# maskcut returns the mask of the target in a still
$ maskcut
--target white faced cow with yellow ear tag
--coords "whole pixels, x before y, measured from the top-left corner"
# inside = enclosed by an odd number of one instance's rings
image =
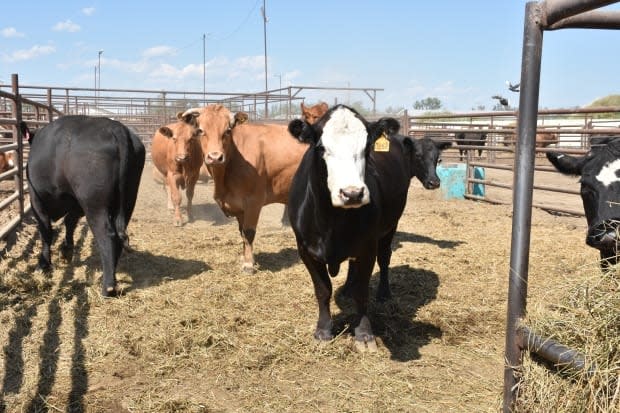
[[[556,152],[547,152],[547,157],[559,172],[566,174],[581,176],[581,195],[588,226],[586,244],[600,251],[601,265],[603,269],[618,262],[618,251],[620,219],[620,136],[605,136],[592,138],[591,143],[591,150],[584,156],[578,157]]]
[[[359,350],[376,350],[375,338],[367,314],[370,278],[376,259],[386,276],[391,254],[391,243],[406,202],[410,179],[416,175],[429,189],[439,186],[434,170],[441,150],[447,144],[434,144],[428,140],[419,145],[409,138],[397,134],[400,124],[394,118],[383,118],[376,122],[368,122],[353,109],[343,105],[334,106],[314,125],[296,119],[289,124],[289,132],[301,141],[310,144],[293,179],[289,194],[289,218],[296,237],[299,254],[312,278],[319,309],[319,316],[314,335],[317,340],[329,340],[333,338],[330,304],[332,289],[330,276],[337,276],[342,261],[349,260],[349,270],[346,282],[348,293],[356,303],[358,320],[354,323],[355,342]],[[388,298],[389,290],[383,289],[383,298]]]

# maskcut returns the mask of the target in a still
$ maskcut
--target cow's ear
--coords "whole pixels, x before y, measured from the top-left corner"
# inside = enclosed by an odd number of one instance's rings
[[[564,174],[573,175],[581,175],[582,171],[584,165],[586,160],[586,156],[576,157],[569,155],[561,153],[555,152],[547,152],[546,155],[548,159],[558,171]]]
[[[179,112],[177,115],[177,119],[194,127],[198,127],[197,117],[201,114],[198,112],[187,111],[185,112]]]
[[[234,115],[234,119],[232,127],[242,124],[247,122],[249,118],[248,114],[244,112],[238,112]]]
[[[159,133],[160,133],[168,138],[172,138],[173,134],[172,130],[169,128],[165,126],[163,126],[159,128]]]
[[[24,121],[21,121],[19,126],[23,138],[26,138],[29,144],[32,144],[32,140],[34,136],[34,132],[30,131],[27,125]]]
[[[327,112],[329,108],[328,104],[325,102],[320,102],[320,110],[321,108],[323,112]]]
[[[306,143],[315,143],[318,141],[317,134],[315,130],[311,125],[304,121],[300,119],[294,119],[289,123],[288,128],[289,133],[296,138],[301,142]]]
[[[391,135],[395,134],[399,131],[400,127],[400,123],[396,119],[389,117],[384,117],[375,122],[369,124],[368,128],[369,132],[369,137],[373,142],[379,137],[384,134]]]

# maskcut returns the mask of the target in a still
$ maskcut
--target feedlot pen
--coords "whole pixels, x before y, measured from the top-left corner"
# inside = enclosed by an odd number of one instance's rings
[[[129,234],[135,253],[124,253],[119,264],[119,280],[126,293],[119,298],[104,299],[99,296],[100,264],[90,231],[82,220],[76,232],[76,252],[72,265],[61,263],[58,251],[60,233],[53,249],[54,270],[50,277],[35,271],[40,244],[33,220],[27,221],[0,260],[0,333],[1,411],[171,412],[238,411],[272,412],[293,411],[409,411],[432,412],[461,411],[496,412],[501,406],[506,303],[506,272],[510,250],[511,207],[472,201],[442,199],[441,192],[426,190],[415,180],[394,241],[391,268],[393,299],[385,304],[371,300],[369,315],[378,337],[379,353],[365,355],[355,352],[349,329],[354,304],[338,293],[346,275],[346,267],[333,279],[335,294],[332,305],[337,336],[333,342],[320,346],[311,338],[317,314],[311,279],[298,257],[292,230],[279,224],[283,206],[274,204],[263,209],[255,242],[258,271],[249,277],[240,271],[241,246],[236,220],[225,218],[212,199],[213,182],[198,184],[194,201],[196,220],[179,228],[172,226],[172,214],[166,208],[165,191],[153,181],[147,162]],[[535,209],[533,218],[529,297],[530,305],[557,301],[558,285],[565,285],[578,269],[597,266],[597,252],[584,246],[585,219],[554,215]],[[376,267],[371,282],[371,297],[376,291],[379,271]]]

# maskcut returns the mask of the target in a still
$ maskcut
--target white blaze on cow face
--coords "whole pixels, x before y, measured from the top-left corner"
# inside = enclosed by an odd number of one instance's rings
[[[362,121],[352,112],[345,108],[340,108],[332,112],[330,118],[325,124],[321,138],[325,151],[323,156],[327,169],[327,185],[330,192],[333,207],[354,208],[370,203],[369,191],[364,181],[365,167],[365,151],[367,140],[367,131]],[[350,195],[359,193],[360,197]]]
[[[620,178],[617,174],[620,169],[620,159],[608,163],[603,166],[600,171],[596,178],[599,181],[606,187],[610,185],[615,182],[620,182]]]

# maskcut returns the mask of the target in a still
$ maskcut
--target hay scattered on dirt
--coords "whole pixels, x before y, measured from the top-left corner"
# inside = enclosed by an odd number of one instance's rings
[[[200,184],[196,189],[195,221],[175,229],[162,190],[145,172],[129,234],[136,252],[122,256],[117,275],[126,294],[116,299],[104,299],[99,295],[101,270],[98,254],[83,221],[76,233],[76,253],[70,266],[60,262],[58,251],[62,229],[54,247],[53,274],[33,273],[40,246],[32,221],[23,228],[15,244],[0,260],[0,370],[3,374],[0,403],[7,411],[82,410],[93,412],[265,412],[304,411],[391,412],[497,411],[501,404],[506,300],[511,223],[511,207],[442,199],[440,191],[426,191],[415,181],[395,239],[391,266],[392,300],[385,304],[370,301],[370,319],[379,338],[378,354],[358,354],[349,335],[354,305],[338,293],[346,275],[346,264],[334,281],[332,308],[337,336],[333,342],[319,346],[312,338],[318,312],[311,281],[297,254],[292,229],[280,225],[282,206],[268,206],[263,210],[255,242],[258,271],[250,277],[240,271],[241,244],[236,222],[223,216],[212,200],[212,184]],[[586,220],[534,211],[529,289],[531,309],[561,302],[548,294],[585,277],[579,270],[596,261],[597,254],[582,243]],[[376,292],[378,274],[376,270],[371,281],[371,296]]]

